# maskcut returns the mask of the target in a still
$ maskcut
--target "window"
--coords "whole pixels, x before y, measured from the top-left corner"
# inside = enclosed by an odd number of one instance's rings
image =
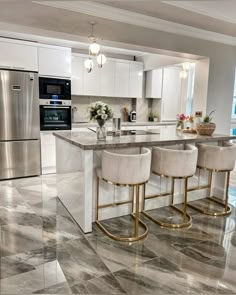
[[[191,115],[192,114],[193,100],[194,87],[195,73],[195,63],[191,63],[191,65],[188,74],[188,80],[187,91],[186,108],[186,113],[187,115]]]

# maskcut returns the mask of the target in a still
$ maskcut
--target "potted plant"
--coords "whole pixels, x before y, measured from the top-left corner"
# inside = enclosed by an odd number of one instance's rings
[[[105,125],[106,121],[110,120],[113,116],[113,113],[111,108],[106,104],[101,101],[98,101],[89,105],[89,110],[90,120],[97,121],[99,127],[97,127],[97,136],[98,140],[105,140],[106,138],[106,129],[104,125]]]
[[[203,121],[197,124],[196,125],[196,130],[199,135],[206,135],[211,136],[215,130],[216,128],[216,124],[211,122],[212,121],[212,117],[211,116],[214,112],[215,111],[211,111],[210,113],[203,118]]]

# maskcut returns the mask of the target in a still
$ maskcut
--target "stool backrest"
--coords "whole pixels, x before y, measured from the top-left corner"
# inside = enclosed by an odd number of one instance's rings
[[[102,173],[102,177],[106,180],[110,181],[117,184],[132,185],[139,184],[147,182],[150,176],[151,156],[151,151],[146,148],[142,148],[140,154],[123,154],[125,153],[119,154],[119,150],[115,153],[107,151],[103,151],[102,158],[102,163],[101,167]]]
[[[217,170],[227,170],[229,171],[234,169],[234,167],[236,159],[236,144],[224,143],[224,145],[222,146],[216,146],[204,144],[198,144],[197,146],[199,151],[198,154],[198,166],[203,167],[210,169]]]
[[[187,177],[191,176],[195,173],[196,169],[197,157],[198,151],[196,147],[192,145],[186,144],[184,149],[180,150],[178,145],[177,149],[171,148],[153,147],[152,154],[152,170],[154,173],[161,174],[166,176],[179,177]],[[184,146],[181,147],[184,148]]]

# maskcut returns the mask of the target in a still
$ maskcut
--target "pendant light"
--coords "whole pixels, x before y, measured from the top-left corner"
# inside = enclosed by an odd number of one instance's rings
[[[102,67],[106,62],[107,59],[105,55],[101,53],[101,45],[97,42],[98,40],[99,39],[94,36],[94,26],[97,24],[94,22],[89,22],[89,23],[91,26],[91,33],[89,37],[88,37],[91,43],[89,46],[89,58],[85,60],[84,65],[88,72],[89,73],[91,72],[94,66],[93,57],[96,57],[97,63],[99,68],[103,68]]]
[[[88,72],[89,73],[92,71],[94,64],[93,60],[89,57],[89,58],[85,60],[84,65]]]
[[[89,47],[90,54],[94,56],[97,56],[99,54],[100,50],[100,46],[97,42],[97,38],[94,35],[94,27],[96,23],[94,22],[90,22],[91,28],[91,33],[89,37],[89,38],[92,42]]]
[[[107,59],[105,55],[101,53],[97,56],[97,59],[98,67],[102,68],[102,67],[106,62]]]

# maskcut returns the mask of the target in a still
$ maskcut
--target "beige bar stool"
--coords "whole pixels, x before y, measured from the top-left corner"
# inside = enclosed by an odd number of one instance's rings
[[[224,143],[223,146],[215,146],[204,144],[197,144],[198,150],[198,156],[197,167],[200,169],[209,170],[208,185],[203,188],[209,188],[210,192],[209,196],[206,198],[210,201],[214,202],[223,207],[223,211],[219,212],[220,211],[216,212],[204,210],[195,205],[188,204],[188,206],[204,214],[214,216],[224,216],[230,214],[231,209],[228,205],[228,192],[230,177],[230,173],[234,168],[236,157],[236,144]],[[211,196],[212,178],[214,172],[226,172],[225,198],[223,201],[215,197]]]
[[[191,145],[186,144],[185,146],[181,145],[180,147],[172,148],[174,147],[166,148],[153,147],[152,152],[152,162],[151,166],[152,172],[157,175],[171,178],[172,181],[171,186],[171,193],[165,193],[164,195],[171,195],[171,203],[170,207],[182,215],[182,223],[166,223],[162,221],[151,216],[145,209],[145,201],[150,198],[154,198],[152,197],[144,196],[143,204],[142,213],[154,222],[162,226],[162,227],[177,228],[187,227],[191,225],[192,219],[190,215],[186,212],[187,204],[187,188],[188,178],[194,175],[196,169],[197,157],[198,151],[196,147]],[[178,208],[174,205],[174,191],[175,179],[184,179],[184,193],[183,208],[182,210]],[[163,195],[157,195],[153,197],[159,197]]]
[[[97,189],[96,212],[96,223],[104,233],[114,240],[131,242],[136,241],[142,239],[147,236],[148,231],[147,227],[139,218],[139,196],[140,186],[145,184],[149,179],[150,175],[151,157],[151,150],[142,147],[140,154],[121,154],[104,151],[102,155],[101,169],[97,169]],[[132,209],[131,216],[135,219],[134,226],[134,235],[125,237],[116,236],[109,232],[102,224],[99,220],[99,209],[109,207],[116,205],[128,204],[126,203],[132,203]],[[104,181],[117,186],[127,186],[131,187],[132,191],[132,200],[102,205],[99,205],[99,182],[101,179]],[[139,224],[145,229],[144,233],[139,234]],[[134,188],[136,189],[135,208],[135,213],[134,210]]]

